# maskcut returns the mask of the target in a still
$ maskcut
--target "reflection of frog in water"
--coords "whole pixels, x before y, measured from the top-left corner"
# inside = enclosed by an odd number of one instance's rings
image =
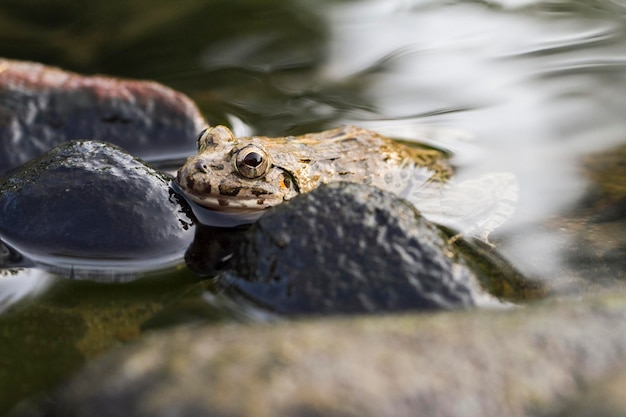
[[[396,194],[411,202],[430,220],[463,232],[479,236],[486,240],[488,233],[506,221],[513,212],[517,194],[515,178],[510,173],[493,173],[457,184],[450,181],[452,170],[443,152],[426,147],[409,147],[373,132],[352,126],[294,137],[277,138],[259,137],[236,138],[227,127],[217,126],[205,130],[198,140],[198,154],[189,158],[178,171],[177,182],[191,200],[209,209],[227,212],[242,212],[259,211],[291,199],[301,193],[308,192],[324,183],[342,181],[368,184]]]

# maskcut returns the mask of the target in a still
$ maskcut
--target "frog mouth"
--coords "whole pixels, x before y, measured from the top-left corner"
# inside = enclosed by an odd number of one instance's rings
[[[187,193],[187,197],[188,197],[197,204],[201,206],[215,211],[230,212],[239,212],[262,211],[279,203],[267,198],[246,198],[230,196],[199,196]]]
[[[233,227],[252,223],[258,219],[263,213],[263,209],[256,207],[254,209],[250,208],[246,205],[241,204],[240,207],[236,207],[232,204],[225,206],[220,206],[219,202],[215,199],[207,198],[203,198],[184,191],[176,181],[170,181],[170,187],[174,192],[188,203],[196,218],[203,225],[219,227]]]
[[[184,190],[177,182],[172,181],[170,185],[175,192],[183,197],[189,202],[207,209],[215,211],[233,213],[242,213],[259,212],[276,205],[283,201],[281,199],[273,198],[269,195],[257,197],[246,197],[230,195],[221,195],[217,196],[204,194],[199,195],[190,190]]]

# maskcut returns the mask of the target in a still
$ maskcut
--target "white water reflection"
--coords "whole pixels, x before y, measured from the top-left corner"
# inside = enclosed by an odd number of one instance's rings
[[[331,37],[326,60],[319,74],[320,85],[363,81],[366,95],[373,105],[374,112],[354,111],[341,122],[359,124],[385,132],[402,132],[397,136],[421,139],[425,125],[465,130],[474,134],[474,145],[461,141],[457,149],[461,178],[489,171],[510,171],[518,177],[522,191],[516,216],[498,232],[503,242],[501,248],[510,260],[526,273],[548,279],[556,274],[568,273],[561,257],[570,243],[567,235],[545,225],[560,216],[580,200],[588,186],[580,167],[580,160],[589,153],[608,149],[626,141],[626,122],[622,116],[626,103],[626,47],[623,35],[626,19],[606,9],[589,7],[581,14],[577,10],[585,7],[584,3],[563,2],[509,1],[489,2],[502,7],[496,8],[476,2],[443,2],[372,0],[325,4],[321,9],[330,28]],[[526,8],[522,13],[504,9]],[[463,153],[474,148],[481,151],[470,151],[470,158]],[[445,143],[441,146],[454,149],[455,145]]]
[[[44,271],[36,269],[24,269],[4,270],[0,269],[0,314],[12,305],[27,298],[33,298],[43,293],[54,281],[55,277]]]

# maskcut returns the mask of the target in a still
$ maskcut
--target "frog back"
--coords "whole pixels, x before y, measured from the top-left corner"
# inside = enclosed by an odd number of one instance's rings
[[[266,148],[272,156],[274,164],[291,173],[301,192],[308,192],[324,183],[342,181],[368,184],[407,198],[418,188],[437,189],[451,177],[452,169],[445,154],[441,151],[424,147],[411,147],[382,136],[374,132],[353,126],[347,126],[322,132],[282,138],[262,138]]]

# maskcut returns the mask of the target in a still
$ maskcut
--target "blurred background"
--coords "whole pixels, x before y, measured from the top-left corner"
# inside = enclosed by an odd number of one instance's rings
[[[197,102],[209,123],[229,123],[237,132],[270,135],[298,134],[353,123],[412,141],[434,136],[440,146],[454,151],[460,179],[491,171],[507,171],[516,174],[520,184],[520,198],[514,218],[493,235],[500,250],[522,272],[567,290],[571,283],[614,283],[623,280],[626,268],[625,184],[626,160],[626,2],[616,0],[540,1],[524,0],[458,1],[396,0],[176,0],[95,0],[83,3],[67,0],[0,0],[0,57],[42,62],[82,73],[155,80],[183,92]]]

